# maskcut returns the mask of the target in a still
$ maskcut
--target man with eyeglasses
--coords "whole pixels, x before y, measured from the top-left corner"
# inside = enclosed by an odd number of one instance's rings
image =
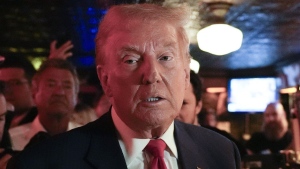
[[[5,128],[12,128],[24,124],[32,122],[37,115],[37,111],[32,97],[31,84],[31,80],[36,71],[32,64],[23,56],[1,56],[0,60],[2,63],[0,66],[0,80],[4,81],[6,90],[4,92],[6,100],[11,103],[12,103],[15,108],[14,113],[6,114],[6,121]],[[55,40],[50,43],[50,52],[48,58],[51,59],[59,58],[62,59],[66,59],[72,56],[72,52],[69,51],[74,47],[71,41],[68,41],[61,45],[62,46],[57,47],[57,41]]]
[[[35,105],[32,97],[31,86],[31,79],[35,72],[33,65],[25,58],[21,56],[20,57],[14,56],[6,56],[4,62],[0,66],[0,80],[4,81],[5,85],[5,89],[4,93],[6,100],[14,105],[15,109],[14,113],[7,114],[6,120],[7,120],[6,128],[11,128],[16,126],[30,122],[36,117],[37,113],[36,109],[34,107]]]

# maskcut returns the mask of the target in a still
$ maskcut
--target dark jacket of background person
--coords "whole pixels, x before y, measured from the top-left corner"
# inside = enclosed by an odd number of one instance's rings
[[[214,131],[224,136],[235,143],[240,153],[240,156],[243,158],[246,154],[247,156],[247,151],[244,145],[236,139],[229,133],[224,130],[219,129],[215,127],[207,126],[201,126],[203,127]]]
[[[99,119],[85,126],[73,130],[57,137],[49,138],[51,139],[45,141],[43,146],[39,145],[28,149],[28,151],[22,152],[11,161],[9,162],[8,169],[24,169],[28,168],[33,169],[53,168],[58,169],[90,169],[94,168],[109,169],[127,169],[126,164],[120,146],[119,147],[117,132],[112,120],[110,113],[107,113]],[[182,169],[196,169],[197,167],[205,169],[225,169],[240,168],[239,155],[237,148],[233,143],[213,132],[202,127],[186,124],[175,120],[175,139],[178,149],[180,165]],[[215,142],[211,145],[209,140],[213,140]],[[228,154],[235,154],[234,158]],[[221,157],[219,153],[225,153]]]
[[[281,149],[282,150],[285,150],[290,148],[293,138],[292,134],[289,130],[288,126],[288,122],[286,118],[286,112],[285,112],[282,104],[278,102],[273,102],[275,103],[269,103],[266,108],[263,115],[264,119],[264,121],[262,127],[262,131],[253,133],[250,139],[246,143],[246,147],[250,153],[251,154],[264,154],[279,153]]]
[[[216,127],[217,121],[218,121],[215,112],[210,111],[208,110],[202,109],[200,113],[198,115],[199,122],[201,126],[214,131],[224,136],[235,143],[239,149],[240,155],[242,158],[246,155],[248,155],[246,148],[241,142],[234,138],[231,134],[224,130],[222,130]],[[212,116],[210,118],[211,121],[210,122],[208,116]],[[215,125],[212,125],[213,124]]]
[[[292,133],[288,131],[285,134],[281,139],[277,140],[268,140],[263,132],[257,132],[252,135],[250,140],[247,142],[246,146],[255,154],[262,154],[267,153],[265,154],[274,153],[279,153],[281,149],[282,150],[286,149],[291,143],[293,138]],[[265,152],[261,152],[264,151],[265,149]]]

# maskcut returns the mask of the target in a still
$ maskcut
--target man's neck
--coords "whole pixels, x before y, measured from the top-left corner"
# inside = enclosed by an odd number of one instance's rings
[[[125,132],[124,133],[132,138],[145,139],[157,138],[164,134],[167,129],[169,128],[173,121],[170,122],[170,124],[166,124],[166,126],[160,126],[156,128],[150,128],[152,127],[146,128],[138,127],[134,128],[125,124],[125,122],[121,120],[121,119],[117,114],[115,111],[115,110],[112,106],[111,112],[114,123],[117,129],[117,130],[121,130]]]
[[[40,121],[43,126],[47,132],[48,133],[52,136],[58,134],[62,133],[67,131],[68,129],[69,119],[70,121],[69,117],[63,117],[59,118],[55,117],[51,117],[47,116],[47,118],[44,118],[40,116]]]

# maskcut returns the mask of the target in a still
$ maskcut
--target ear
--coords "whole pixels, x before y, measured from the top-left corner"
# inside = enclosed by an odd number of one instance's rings
[[[185,71],[184,69],[185,75],[185,90],[187,90],[190,84],[190,68],[189,67],[190,66],[186,67]]]
[[[103,66],[104,65],[97,65],[97,71],[98,79],[100,80],[101,84],[102,87],[106,95],[106,96],[111,97],[112,95],[112,94],[109,83],[108,75],[106,71]]]
[[[199,114],[201,110],[203,105],[202,100],[200,100],[197,104],[195,109],[196,113],[197,116]]]
[[[75,107],[78,103],[79,100],[78,95],[79,97],[78,93],[76,98],[75,96]]]

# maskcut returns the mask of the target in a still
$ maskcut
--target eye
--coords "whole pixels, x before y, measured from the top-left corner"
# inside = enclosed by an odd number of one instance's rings
[[[182,104],[182,105],[186,105],[188,103],[184,100]]]
[[[62,87],[65,89],[72,89],[72,86],[70,85],[66,85],[66,84]]]
[[[135,55],[128,55],[123,58],[123,62],[127,64],[134,64],[138,63],[139,59],[140,58]]]
[[[133,64],[137,63],[137,60],[128,59],[128,60],[123,61],[128,64]]]
[[[47,83],[48,88],[49,87],[54,87],[56,85],[55,82],[51,82],[53,81]]]
[[[159,58],[159,60],[164,61],[168,61],[172,59],[172,57],[170,56],[163,56]]]

